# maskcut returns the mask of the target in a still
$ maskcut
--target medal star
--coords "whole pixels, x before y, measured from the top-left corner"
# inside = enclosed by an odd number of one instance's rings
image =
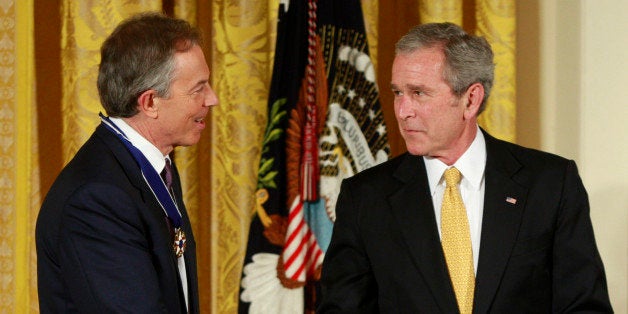
[[[177,258],[183,256],[186,246],[186,237],[184,231],[180,228],[176,228],[174,236],[173,247],[175,255]]]

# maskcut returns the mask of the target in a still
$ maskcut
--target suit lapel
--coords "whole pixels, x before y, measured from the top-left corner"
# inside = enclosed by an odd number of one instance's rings
[[[108,146],[128,177],[131,184],[134,185],[141,194],[142,199],[147,208],[151,209],[151,213],[155,218],[156,221],[164,221],[158,225],[164,234],[169,235],[170,233],[164,210],[159,203],[143,177],[141,170],[137,162],[121,141],[114,134],[101,124],[96,128],[96,133],[106,144]],[[172,260],[176,266],[176,257],[172,253]]]
[[[453,312],[457,310],[455,299],[445,264],[435,219],[434,211],[425,168],[422,157],[407,155],[396,171],[394,176],[402,183],[388,199],[392,209],[392,213],[396,220],[407,246],[409,253],[414,261],[422,276],[431,290],[432,295],[443,312]]]
[[[170,232],[166,216],[164,210],[159,203],[143,177],[141,170],[137,162],[128,150],[112,132],[102,125],[99,125],[95,132],[109,148],[128,177],[130,182],[140,191],[142,199],[147,208],[151,209],[151,214],[155,217],[155,221],[163,221],[159,225],[166,238],[170,239]],[[190,299],[190,313],[198,312],[198,292],[197,287],[195,245],[188,216],[183,201],[180,181],[176,166],[174,166],[174,175],[175,179],[173,184],[179,208],[182,214],[185,233],[191,243],[187,242],[191,248],[191,253],[186,253],[186,271],[188,275],[188,286],[193,288],[187,292]],[[174,253],[168,255],[171,261],[172,271],[178,275],[176,279],[180,286],[179,272],[177,259]],[[179,288],[180,297],[183,299],[183,291]],[[167,245],[173,245],[170,241]]]
[[[520,164],[512,155],[501,142],[485,133],[487,152],[487,162],[485,172],[485,194],[480,249],[475,291],[474,312],[487,312],[499,286],[520,228],[522,214],[526,199],[527,189],[513,180],[514,174],[521,168]]]

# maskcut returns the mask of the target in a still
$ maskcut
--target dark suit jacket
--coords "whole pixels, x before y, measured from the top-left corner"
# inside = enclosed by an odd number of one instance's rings
[[[589,214],[588,198],[574,162],[557,156],[525,148],[501,141],[485,134],[487,150],[485,177],[485,193],[481,240],[474,301],[474,313],[516,313],[611,312],[603,266],[595,242]],[[326,254],[322,271],[322,299],[318,312],[376,313],[458,313],[456,301],[441,247],[423,157],[406,154],[364,171],[343,182],[336,210],[337,216],[330,246]],[[517,200],[515,204],[505,201],[509,197]]]
[[[173,252],[172,239],[164,213],[142,177],[139,166],[119,139],[101,124],[58,177],[45,198],[37,220],[36,233],[39,301],[41,313],[185,313],[185,305],[176,258]],[[195,243],[190,224],[183,202],[179,201],[187,243],[185,254],[190,309],[190,313],[199,313],[195,247]],[[173,187],[178,200],[182,200],[180,183],[175,171]]]

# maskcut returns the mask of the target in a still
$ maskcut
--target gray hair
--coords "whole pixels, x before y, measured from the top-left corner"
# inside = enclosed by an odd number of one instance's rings
[[[187,22],[183,20],[168,17],[160,13],[141,13],[122,22],[104,42],[101,48],[101,56],[97,84],[101,102],[108,116],[116,117],[130,117],[138,113],[137,99],[145,90],[154,89],[159,97],[169,97],[169,87],[174,77],[174,56],[176,52],[185,52],[201,41],[200,33]]]
[[[414,27],[395,44],[395,55],[411,53],[422,48],[442,47],[445,57],[445,65],[443,73],[443,77],[455,94],[460,98],[473,83],[481,83],[484,89],[484,96],[478,114],[484,111],[493,83],[494,77],[493,51],[485,38],[468,34],[460,27],[452,23],[447,22],[443,23],[428,23]]]

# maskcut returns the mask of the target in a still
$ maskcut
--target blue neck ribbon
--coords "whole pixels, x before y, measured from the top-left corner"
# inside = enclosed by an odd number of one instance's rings
[[[166,214],[171,220],[174,228],[180,228],[182,224],[182,217],[174,200],[170,193],[169,193],[165,184],[161,177],[140,150],[132,144],[123,132],[107,117],[100,113],[99,114],[101,120],[105,127],[117,136],[126,147],[139,165],[143,176],[149,187]]]

